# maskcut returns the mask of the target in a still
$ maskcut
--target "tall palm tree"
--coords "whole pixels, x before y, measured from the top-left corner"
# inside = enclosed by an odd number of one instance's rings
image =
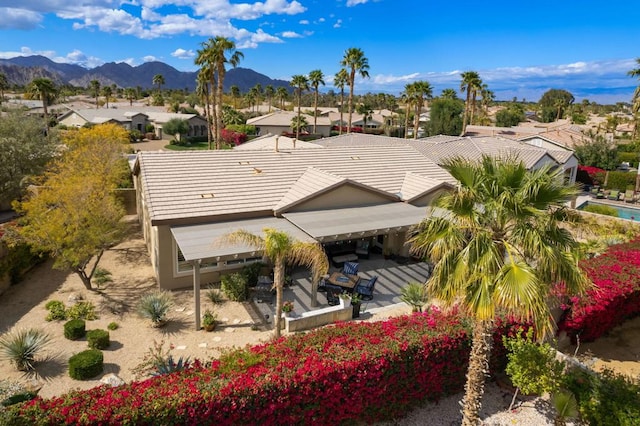
[[[0,105],[1,105],[4,99],[4,95],[5,91],[9,88],[8,80],[6,74],[0,72]]]
[[[428,217],[415,228],[410,239],[413,254],[425,257],[436,263],[432,275],[427,284],[429,294],[447,305],[457,304],[473,318],[472,344],[463,403],[463,426],[477,425],[490,353],[494,318],[498,311],[513,315],[520,319],[533,321],[540,337],[552,328],[548,297],[553,283],[563,282],[570,294],[583,294],[589,286],[588,280],[578,266],[577,250],[578,244],[567,230],[559,224],[565,220],[571,220],[572,215],[563,203],[578,192],[576,186],[564,186],[562,171],[553,171],[549,166],[533,171],[527,171],[523,163],[514,159],[499,159],[484,157],[478,163],[459,158],[450,159],[443,167],[461,183],[456,191],[443,195],[437,202],[437,206],[447,210],[448,214]]]
[[[35,78],[30,84],[27,91],[34,97],[41,100],[43,104],[43,109],[45,124],[48,129],[49,127],[48,106],[52,103],[56,96],[57,90],[53,81],[47,78]]]
[[[425,104],[427,100],[432,98],[432,87],[430,83],[426,81],[417,81],[413,83],[414,88],[415,108],[414,140],[418,138],[418,132],[420,115]]]
[[[349,75],[345,68],[341,68],[334,76],[334,87],[339,88],[340,90],[340,119],[339,134],[342,134],[343,123],[344,101],[344,88],[348,83]]]
[[[632,109],[634,122],[634,126],[633,130],[632,139],[635,139],[637,132],[639,124],[640,100],[640,83],[635,90],[632,99]],[[637,67],[627,72],[627,75],[631,77],[637,77],[640,81],[640,57],[635,59]]]
[[[318,109],[317,111],[319,91],[319,85],[325,85],[324,79],[324,75],[320,69],[310,71],[309,76],[309,82],[310,86],[314,89],[314,114],[313,133],[316,134]]]
[[[361,103],[356,107],[357,113],[362,115],[363,123],[363,133],[366,133],[366,127],[367,121],[371,119],[373,111],[369,105],[364,103]]]
[[[158,93],[161,93],[162,86],[165,84],[165,79],[163,75],[161,74],[157,74],[153,76],[152,83],[158,87]]]
[[[465,108],[463,116],[463,120],[461,136],[465,134],[467,125],[471,114],[471,107],[472,99],[480,88],[482,83],[480,77],[478,73],[474,71],[466,71],[461,74],[462,78],[460,88],[460,92],[464,93],[466,90],[466,95]]]
[[[92,96],[94,97],[96,105],[96,110],[99,106],[99,98],[101,85],[99,81],[94,79],[89,82],[89,90]]]
[[[111,95],[112,97],[113,92],[111,86],[104,86],[102,89],[102,94],[105,98],[105,102],[106,108],[109,108],[109,99]]]
[[[130,102],[130,106],[132,106],[133,100],[137,99],[136,94],[136,90],[133,88],[129,87],[124,90],[124,94],[126,99]]]
[[[234,110],[238,108],[237,102],[239,98],[240,100],[241,94],[240,88],[236,85],[232,85],[229,90],[234,102]]]
[[[280,102],[280,109],[283,110],[285,109],[285,102],[288,98],[289,97],[289,93],[288,91],[285,87],[281,86],[276,89],[276,97]]]
[[[241,52],[236,50],[235,42],[221,36],[217,36],[213,41],[213,46],[214,50],[212,55],[215,61],[215,71],[217,74],[217,88],[216,95],[217,101],[215,105],[216,113],[216,121],[215,132],[216,142],[219,146],[221,140],[222,120],[222,103],[224,87],[224,81],[226,74],[226,64],[231,65],[234,69],[245,55]]]
[[[350,133],[352,124],[353,101],[355,78],[357,72],[362,78],[368,78],[369,74],[368,72],[369,68],[368,59],[364,56],[364,52],[358,48],[348,48],[345,52],[340,64],[342,66],[349,70],[348,86],[350,87],[348,103],[349,113],[348,126],[348,133]]]
[[[313,243],[301,242],[295,239],[287,233],[276,229],[264,228],[262,237],[244,230],[240,230],[224,236],[223,240],[233,243],[245,244],[263,252],[263,255],[270,259],[274,269],[274,286],[276,290],[276,312],[274,320],[275,332],[275,337],[279,338],[281,334],[281,315],[283,303],[282,299],[284,282],[285,265],[303,265],[309,267],[312,271],[314,291],[321,276],[327,272],[329,266],[327,258],[322,247],[319,243]]]
[[[204,102],[204,111],[207,122],[207,127],[208,149],[211,150],[213,141],[212,126],[211,98],[210,93],[212,88],[209,83],[210,77],[208,67],[204,67],[198,72],[196,80],[197,84],[196,89],[196,95]]]
[[[405,86],[405,90],[402,92],[401,97],[402,102],[405,104],[405,126],[404,135],[405,139],[409,137],[408,131],[411,112],[411,108],[412,104],[416,101],[416,88],[414,83],[406,83]],[[417,129],[413,132],[417,134]]]
[[[268,111],[270,114],[272,107],[272,101],[275,94],[275,89],[272,85],[269,85],[265,86],[264,92],[266,99],[268,103]]]
[[[456,90],[451,88],[447,88],[442,90],[440,97],[444,99],[453,99],[453,100],[457,99],[457,92],[455,91]]]
[[[301,107],[301,100],[302,92],[309,89],[309,81],[305,75],[293,75],[290,84],[294,89],[296,95],[297,101],[297,122],[300,123]],[[299,134],[300,126],[296,126],[296,137],[294,140],[294,149],[296,140],[299,139]]]

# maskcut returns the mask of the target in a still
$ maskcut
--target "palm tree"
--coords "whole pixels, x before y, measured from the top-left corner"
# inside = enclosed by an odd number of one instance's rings
[[[632,100],[632,108],[634,124],[632,139],[635,139],[639,125],[639,117],[638,117],[640,110],[640,84],[636,88],[633,95]],[[627,72],[627,75],[631,77],[637,77],[640,81],[640,57],[635,59],[637,67]]]
[[[425,81],[417,81],[413,83],[413,88],[415,96],[415,124],[414,139],[417,139],[418,135],[419,121],[421,112],[426,100],[432,98],[432,87],[429,82]]]
[[[124,92],[125,96],[126,99],[130,102],[130,106],[132,106],[133,100],[137,99],[136,92],[137,91],[133,88],[126,88]]]
[[[274,286],[276,290],[276,312],[274,320],[275,332],[275,337],[279,338],[281,334],[281,315],[283,303],[282,299],[284,282],[285,265],[304,265],[310,268],[312,272],[313,292],[317,293],[317,284],[320,278],[328,269],[328,260],[320,243],[301,242],[295,239],[286,232],[270,228],[265,228],[261,237],[244,230],[240,230],[226,235],[223,239],[228,242],[248,245],[262,251],[264,256],[269,258],[274,268]]]
[[[453,100],[457,99],[457,91],[456,93],[455,89],[450,88],[447,88],[442,90],[441,95],[440,97],[444,99],[453,99]]]
[[[551,329],[550,307],[547,302],[553,283],[563,282],[570,294],[583,294],[589,286],[587,278],[578,266],[577,243],[569,232],[559,224],[563,221],[572,219],[572,215],[563,203],[579,191],[575,186],[564,186],[562,170],[554,171],[548,166],[529,172],[521,161],[484,157],[477,162],[456,158],[447,161],[443,167],[461,183],[456,191],[443,195],[437,202],[437,206],[447,210],[448,214],[428,217],[415,228],[410,239],[412,254],[426,257],[435,263],[432,276],[427,283],[429,294],[447,305],[459,304],[473,319],[472,344],[463,403],[463,426],[478,425],[479,415],[491,345],[493,321],[498,311],[534,322],[540,338]]]
[[[95,99],[96,106],[96,110],[99,106],[99,98],[101,85],[99,81],[94,79],[89,82],[89,88],[90,92]]]
[[[52,80],[45,78],[35,78],[30,84],[27,91],[34,97],[41,100],[43,104],[43,109],[45,124],[47,128],[49,128],[48,107],[53,101],[55,98],[57,90]]]
[[[240,88],[236,85],[232,85],[229,90],[234,102],[234,110],[238,108],[237,102],[239,98],[240,100],[241,94]]]
[[[109,86],[104,86],[102,89],[102,94],[105,98],[105,102],[106,108],[109,108],[109,97],[112,96],[113,92],[111,87]]]
[[[215,132],[216,142],[218,146],[221,139],[222,121],[222,103],[224,87],[224,81],[226,73],[226,64],[230,64],[234,69],[238,65],[240,61],[244,56],[242,52],[236,50],[235,42],[221,36],[217,36],[213,41],[213,52],[212,56],[215,61],[215,71],[217,74],[217,90],[216,97],[218,101],[215,105],[216,113],[216,121]]]
[[[291,126],[292,130],[298,134],[299,133],[301,129],[307,129],[309,125],[305,116],[294,116],[291,121]]]
[[[4,95],[5,91],[9,88],[8,80],[5,73],[0,72],[0,105],[1,105],[4,99]]]
[[[314,89],[314,116],[313,133],[316,134],[317,120],[318,110],[317,110],[319,91],[319,85],[325,85],[324,76],[321,70],[317,69],[310,72],[309,75],[309,82],[310,86]]]
[[[158,92],[160,95],[162,86],[165,84],[165,79],[163,75],[161,74],[157,74],[153,76],[152,82],[153,84],[158,86]]]
[[[409,137],[408,131],[411,112],[411,105],[415,102],[416,94],[416,88],[414,83],[406,83],[405,86],[405,90],[402,92],[401,97],[402,102],[405,104],[405,136],[404,134],[405,139]],[[417,128],[413,132],[417,134]]]
[[[268,111],[270,114],[272,107],[272,101],[275,94],[275,90],[273,86],[271,85],[267,85],[264,90],[264,93],[268,103]]]
[[[480,89],[482,83],[480,77],[478,73],[474,71],[466,71],[461,74],[462,79],[460,87],[460,92],[466,92],[465,111],[464,109],[462,131],[461,136],[465,134],[471,110],[472,97],[475,97],[476,90]]]
[[[370,76],[368,72],[369,68],[368,59],[364,56],[364,52],[358,48],[348,48],[345,52],[340,64],[342,66],[349,70],[348,86],[350,87],[348,103],[349,113],[348,126],[348,133],[350,133],[352,124],[353,101],[355,78],[357,72],[360,76],[367,79]]]
[[[289,94],[288,90],[285,87],[281,86],[276,89],[276,97],[280,102],[280,109],[283,110],[285,109],[285,102],[288,98]]]
[[[301,100],[302,92],[309,89],[309,81],[305,75],[293,75],[290,84],[294,89],[296,95],[297,101],[297,109],[298,107],[297,116],[297,122],[300,123],[301,107]],[[299,138],[299,134],[300,126],[296,126],[296,137],[294,140],[294,149],[295,147],[295,141]]]
[[[212,125],[211,102],[210,89],[212,89],[209,84],[210,76],[208,75],[209,69],[204,67],[198,72],[196,80],[197,84],[196,89],[196,95],[204,102],[204,111],[207,122],[208,149],[211,150],[212,148],[213,137],[212,132]]]
[[[369,119],[371,119],[371,115],[373,111],[370,106],[364,103],[363,103],[361,104],[360,104],[356,107],[357,113],[362,115],[363,123],[363,133],[366,133],[366,124]]]
[[[334,75],[334,86],[340,89],[340,121],[339,134],[342,134],[343,123],[344,101],[344,91],[345,85],[347,85],[349,80],[349,76],[346,69],[342,68]]]

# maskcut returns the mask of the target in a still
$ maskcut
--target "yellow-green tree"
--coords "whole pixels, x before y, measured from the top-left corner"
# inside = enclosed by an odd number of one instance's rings
[[[325,274],[328,269],[328,261],[320,243],[303,242],[296,240],[286,232],[270,228],[265,228],[262,236],[256,235],[244,230],[234,232],[225,236],[224,240],[233,243],[246,244],[259,250],[272,261],[274,272],[274,286],[276,290],[276,309],[274,317],[275,337],[279,338],[281,334],[281,315],[283,303],[282,297],[285,277],[285,265],[305,265],[311,269],[314,289],[322,274]]]
[[[18,238],[32,246],[35,250],[48,253],[54,260],[54,269],[71,269],[78,275],[87,289],[92,289],[91,280],[104,250],[116,244],[122,237],[123,227],[121,219],[125,211],[115,197],[114,191],[126,176],[128,172],[126,160],[123,155],[129,140],[127,130],[112,123],[69,132],[63,136],[66,149],[42,177],[40,184],[24,201],[15,203],[14,207],[22,215],[16,230]]]

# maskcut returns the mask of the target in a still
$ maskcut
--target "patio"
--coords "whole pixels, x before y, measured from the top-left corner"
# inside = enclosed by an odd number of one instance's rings
[[[378,279],[376,283],[373,300],[362,302],[361,311],[361,318],[367,318],[367,312],[372,312],[399,304],[406,305],[400,300],[401,289],[410,281],[425,282],[430,273],[430,266],[425,262],[410,260],[403,264],[390,259],[386,259],[381,255],[373,254],[370,259],[359,259],[359,270],[358,275],[363,279],[368,279],[377,275]],[[311,308],[311,290],[312,286],[310,272],[304,268],[297,267],[292,274],[293,284],[284,288],[283,299],[293,301],[294,305],[294,312],[298,313],[325,308],[329,306],[324,292],[318,292],[318,307]],[[257,302],[258,298],[253,297],[253,303],[259,311],[261,315],[271,323],[275,310],[275,294],[271,303],[265,302]],[[331,266],[328,274],[341,269]]]

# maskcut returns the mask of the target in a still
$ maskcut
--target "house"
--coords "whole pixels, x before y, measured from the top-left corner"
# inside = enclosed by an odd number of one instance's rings
[[[281,135],[266,134],[253,139],[242,144],[234,147],[235,150],[271,150],[276,151],[280,150],[303,149],[322,149],[322,146],[311,142],[303,141]]]
[[[252,118],[247,120],[246,124],[255,126],[258,135],[264,135],[269,133],[275,135],[279,135],[283,133],[291,133],[292,129],[291,125],[293,120],[297,117],[297,111],[274,111],[272,113]],[[327,117],[317,116],[316,133],[326,137],[330,136],[331,126],[331,122]],[[302,113],[301,116],[305,118],[308,124],[308,132],[313,131],[314,116]]]
[[[150,108],[146,110],[142,107],[134,107],[130,108],[103,108],[71,109],[59,117],[59,123],[69,127],[81,127],[87,124],[117,123],[129,131],[136,130],[144,134],[147,124],[153,125],[156,137],[163,140],[163,126],[170,120],[176,118],[186,120],[189,125],[189,130],[186,136],[201,137],[207,137],[207,120],[203,117],[196,114],[188,114],[161,112]]]
[[[314,143],[324,146],[330,147],[395,146],[409,146],[435,163],[441,165],[449,158],[461,157],[473,160],[480,159],[483,155],[496,156],[515,156],[521,159],[530,170],[539,168],[547,164],[563,168],[567,182],[575,183],[578,161],[573,151],[558,145],[543,147],[530,145],[523,142],[501,137],[466,137],[440,135],[421,139],[408,139],[352,133],[314,141]]]
[[[355,147],[326,147],[314,149],[191,151],[139,153],[133,166],[137,196],[138,213],[154,270],[161,289],[175,289],[206,282],[217,282],[221,275],[263,258],[253,247],[220,243],[220,236],[241,229],[260,234],[265,227],[280,229],[303,241],[317,241],[327,246],[366,240],[373,246],[408,256],[408,248],[405,244],[408,230],[434,211],[430,207],[433,200],[443,191],[453,188],[456,182],[448,173],[429,159],[407,146],[359,146]]]

